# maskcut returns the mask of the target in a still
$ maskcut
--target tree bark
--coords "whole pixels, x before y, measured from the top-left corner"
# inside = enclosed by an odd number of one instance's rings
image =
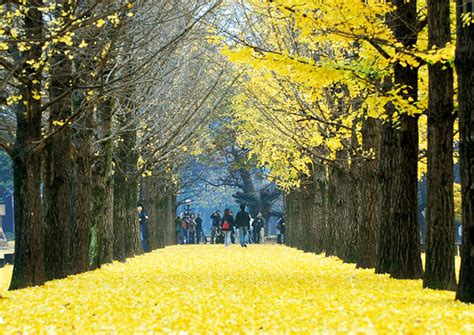
[[[287,240],[287,244],[292,247],[301,249],[301,223],[299,214],[300,212],[300,198],[298,190],[291,190],[287,196],[286,199],[287,206],[286,211],[286,230],[288,239]]]
[[[380,225],[378,239],[377,257],[376,262],[375,272],[381,274],[390,273],[390,268],[392,259],[393,239],[394,234],[393,215],[393,207],[391,206],[393,177],[395,141],[395,130],[390,120],[382,126],[381,139],[381,143],[379,169],[379,174],[381,190],[380,213]],[[391,106],[386,106],[387,110],[390,110]]]
[[[98,155],[95,159],[93,171],[93,192],[94,196],[93,203],[93,224],[91,228],[90,250],[91,266],[92,270],[99,267],[103,264],[113,261],[113,190],[112,163],[112,141],[111,137],[112,123],[112,102],[107,97],[106,99],[97,109],[97,140],[99,141],[97,150]]]
[[[353,202],[354,192],[354,181],[349,172],[349,167],[347,162],[348,158],[348,150],[342,150],[335,153],[339,164],[332,164],[329,168],[329,181],[331,185],[331,199],[332,197],[330,216],[330,221],[332,224],[331,230],[332,230],[330,238],[334,241],[331,249],[327,251],[329,255],[333,254],[347,262],[355,262],[357,255],[357,238],[354,214]]]
[[[376,272],[389,272],[393,278],[406,279],[416,279],[422,277],[422,266],[420,252],[417,198],[418,181],[417,176],[418,150],[418,133],[417,118],[401,111],[397,115],[400,126],[395,129],[391,129],[394,125],[389,123],[384,129],[386,133],[382,143],[389,146],[381,152],[386,155],[392,155],[393,158],[383,157],[381,167],[385,169],[393,163],[390,170],[383,171],[389,188],[382,193],[386,198],[382,200],[382,210],[387,211],[382,219],[388,219],[383,228],[382,234],[386,235],[384,240],[381,240],[380,255],[377,264]],[[411,47],[416,43],[417,33],[413,28],[417,26],[416,1],[395,0],[391,2],[396,6],[396,11],[387,18],[397,40],[407,48]],[[403,87],[402,95],[405,100],[417,101],[418,77],[418,69],[398,63],[394,65],[394,84],[398,87]]]
[[[455,118],[453,100],[453,69],[446,64],[438,63],[428,66],[429,72],[428,132],[428,148],[427,155],[428,161],[427,184],[427,228],[425,273],[423,283],[423,287],[435,289],[445,289],[452,290],[456,289],[455,266],[454,221],[454,205],[453,182],[454,178],[453,165],[453,125]],[[450,5],[449,0],[428,0],[428,18],[429,48],[435,47],[442,48],[451,40],[450,25]]]
[[[317,248],[316,233],[316,212],[315,205],[316,207],[315,190],[316,186],[315,179],[314,167],[311,167],[311,175],[303,178],[301,188],[298,192],[300,192],[300,201],[299,218],[302,230],[301,231],[301,250],[308,252],[316,252]]]
[[[50,131],[57,132],[50,138],[46,149],[44,190],[46,202],[45,225],[45,272],[48,280],[67,277],[69,270],[69,230],[70,208],[70,184],[72,164],[71,137],[71,126],[62,127],[72,114],[72,99],[71,95],[72,73],[72,63],[66,54],[68,48],[64,43],[60,43],[56,52],[51,58],[51,79],[49,93],[51,101],[55,101],[50,108]],[[61,6],[62,10],[68,13],[69,7],[63,0]],[[66,25],[68,22],[68,16],[64,18]]]
[[[121,132],[115,151],[115,162],[114,187],[114,258],[122,261],[126,258],[142,253],[140,239],[138,216],[136,209],[138,202],[138,183],[137,179],[138,155],[136,145],[137,135],[136,130],[129,130]],[[134,115],[133,110],[126,110],[121,114],[117,115],[120,127],[124,129],[132,122]],[[131,104],[129,100],[125,105]]]
[[[138,216],[136,209],[139,191],[138,190],[138,182],[136,178],[133,178],[128,181],[128,184],[126,189],[125,200],[126,215],[125,230],[125,253],[126,257],[132,257],[136,255],[142,254],[143,252],[140,240],[140,232]]]
[[[126,177],[122,171],[118,167],[120,163],[116,162],[114,176],[114,214],[113,212],[114,221],[113,225],[114,229],[114,260],[117,260],[123,262],[126,260],[125,251],[126,238],[125,233],[125,227],[127,218],[126,201]]]
[[[152,176],[146,177],[141,178],[140,183],[140,199],[148,213],[149,217],[148,223],[149,225],[149,236],[147,241],[147,245],[150,250],[154,250],[160,247],[160,241],[158,229],[159,227],[159,223],[158,214],[160,210],[160,204],[162,195],[157,192],[159,180],[157,175],[156,170]]]
[[[78,121],[78,128],[73,138],[73,141],[76,154],[74,169],[76,177],[72,185],[73,193],[72,203],[71,207],[74,214],[71,219],[70,242],[70,274],[75,274],[87,271],[89,262],[88,257],[89,233],[92,217],[92,172],[91,168],[92,162],[92,139],[93,115],[91,110],[87,109]]]
[[[286,232],[285,241],[285,245],[292,246],[293,246],[293,232],[292,228],[293,214],[293,209],[292,192],[290,192],[284,195],[284,203],[285,219],[286,227],[285,234]]]
[[[145,205],[149,212],[150,220],[149,219],[150,233],[149,245],[151,250],[165,247],[171,245],[176,244],[175,218],[176,212],[175,208],[176,194],[175,185],[171,183],[166,173],[164,168],[157,168],[154,172],[154,176],[143,178],[141,184],[141,196]]]
[[[380,158],[380,121],[369,117],[364,122],[362,128],[362,147],[364,152],[373,155],[370,159],[363,160],[360,167],[361,210],[358,234],[359,236],[359,256],[357,262],[357,268],[375,268],[377,257],[378,242],[380,219],[380,201],[381,197],[380,190],[380,180],[378,174],[378,166]]]
[[[457,2],[457,34],[456,57],[455,61],[458,77],[458,100],[460,139],[460,160],[462,195],[462,221],[463,225],[462,230],[461,267],[456,299],[468,303],[474,303],[474,187],[474,73],[474,24],[463,25],[461,17],[463,13],[472,13],[472,5],[474,4],[459,0]]]
[[[337,253],[336,247],[337,249],[336,230],[337,230],[336,223],[337,225],[334,215],[338,207],[337,200],[337,193],[338,191],[337,186],[333,177],[334,173],[334,166],[332,165],[327,166],[328,172],[328,186],[327,219],[327,223],[326,232],[327,230],[326,239],[326,256],[335,256]]]
[[[43,215],[41,197],[41,155],[34,144],[41,140],[41,100],[34,99],[33,92],[41,92],[41,73],[27,64],[25,68],[26,80],[19,92],[22,96],[26,104],[20,103],[17,107],[17,120],[16,139],[12,154],[14,175],[15,227],[15,261],[10,289],[17,289],[35,285],[39,285],[45,282],[44,259]],[[42,12],[38,10],[44,3],[37,0],[28,2],[29,11],[24,20],[24,26],[27,40],[41,40],[43,23]],[[41,54],[41,45],[35,45],[29,52],[26,59],[39,59]]]
[[[394,237],[392,255],[392,261],[390,265],[390,273],[391,277],[401,279],[416,279],[421,278],[423,274],[421,258],[417,200],[417,188],[418,184],[417,175],[418,149],[418,132],[417,119],[407,115],[401,115],[401,127],[397,133],[398,150],[396,158],[397,160],[393,185],[393,191],[392,204],[394,211],[392,219],[394,220]],[[415,88],[412,94],[416,94],[416,84],[417,77],[416,72],[411,69],[405,69],[412,77],[414,81],[410,86]]]
[[[313,218],[312,222],[313,226],[313,243],[311,251],[312,251],[318,254],[325,251],[325,235],[326,223],[325,210],[326,194],[325,190],[326,186],[326,168],[324,165],[315,163],[314,172],[312,192],[314,193],[313,199],[312,199],[314,203]]]

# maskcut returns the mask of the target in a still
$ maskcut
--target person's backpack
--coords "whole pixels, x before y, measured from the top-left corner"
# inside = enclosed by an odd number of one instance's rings
[[[222,225],[222,230],[230,230],[230,225],[228,221],[226,220],[225,219]]]

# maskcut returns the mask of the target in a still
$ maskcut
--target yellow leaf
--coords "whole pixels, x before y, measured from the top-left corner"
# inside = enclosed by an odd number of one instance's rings
[[[33,99],[38,100],[42,99],[41,98],[41,95],[40,94],[37,90],[33,90],[32,93],[32,95]]]
[[[104,27],[105,21],[104,19],[100,19],[96,21],[95,24],[98,28],[101,28],[103,25]]]
[[[79,43],[79,48],[84,48],[88,46],[88,44],[84,41],[86,40],[82,40],[80,44]]]

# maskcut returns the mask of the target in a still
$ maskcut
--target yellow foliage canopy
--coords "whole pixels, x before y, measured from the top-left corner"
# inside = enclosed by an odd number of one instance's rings
[[[384,17],[395,9],[388,2],[339,0],[331,1],[247,0],[242,10],[252,29],[244,30],[231,40],[221,39],[221,50],[244,76],[241,82],[242,92],[236,100],[236,117],[242,130],[239,141],[248,147],[260,163],[269,167],[272,171],[270,176],[284,188],[298,186],[300,176],[306,173],[310,164],[336,160],[336,151],[350,150],[358,156],[371,157],[371,153],[362,151],[360,130],[365,119],[369,117],[386,121],[388,117],[386,106],[390,104],[396,113],[390,116],[396,126],[399,115],[404,114],[415,116],[423,114],[427,107],[427,81],[420,81],[417,101],[407,94],[409,87],[393,84],[393,65],[420,67],[420,78],[427,77],[426,64],[438,62],[451,66],[454,58],[454,43],[448,43],[447,47],[428,50],[426,28],[420,31],[417,45],[412,48],[405,47],[395,39]],[[424,15],[425,9],[421,6],[419,15]]]

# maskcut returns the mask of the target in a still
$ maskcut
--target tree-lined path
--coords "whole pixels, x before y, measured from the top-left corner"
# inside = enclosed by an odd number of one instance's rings
[[[324,332],[349,331],[473,333],[474,273],[474,13],[473,0],[66,0],[5,0],[0,4],[0,215],[6,214],[5,238],[14,249],[0,250],[0,263],[14,263],[1,271],[0,327],[9,332],[46,331],[68,333],[156,332]],[[204,233],[222,244],[223,235],[233,238],[230,228],[239,232],[243,248],[215,246],[174,246],[199,242]],[[245,246],[269,238],[286,246]],[[245,241],[246,229],[251,228],[253,241]]]
[[[395,280],[386,275],[377,275],[369,270],[356,270],[353,265],[345,264],[336,258],[307,253],[283,246],[272,245],[250,246],[244,249],[237,246],[226,248],[221,245],[201,246],[173,246],[131,259],[124,263],[114,263],[90,272],[50,282],[43,286],[6,292],[11,267],[0,271],[0,334],[52,332],[50,334],[129,333],[147,334],[156,333],[247,333],[336,333],[353,331],[362,333],[397,332],[418,334],[428,332],[457,334],[474,332],[474,306],[454,301],[454,292],[423,290],[421,280]]]

